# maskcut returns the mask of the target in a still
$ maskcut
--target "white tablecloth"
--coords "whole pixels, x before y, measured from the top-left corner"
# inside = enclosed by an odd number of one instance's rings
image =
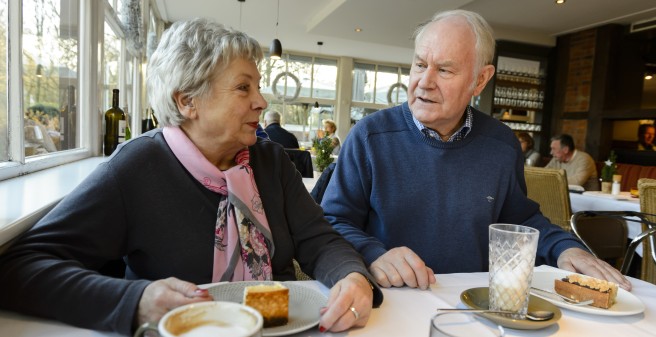
[[[443,274],[437,275],[438,282],[428,290],[401,288],[383,289],[385,299],[381,307],[373,310],[366,327],[341,333],[320,333],[316,327],[306,331],[292,335],[298,337],[343,336],[383,337],[428,336],[429,320],[437,308],[463,307],[459,297],[464,290],[475,287],[483,287],[488,285],[488,273],[464,273],[462,274]],[[562,309],[562,317],[557,323],[542,330],[520,330],[506,329],[506,336],[551,336],[568,337],[597,336],[626,336],[637,337],[656,336],[656,286],[636,279],[631,279],[634,288],[632,293],[643,301],[647,308],[643,313],[629,316],[599,316]],[[24,337],[51,336],[81,337],[92,336],[116,336],[118,335],[76,328],[61,323],[0,311],[0,336],[20,336]],[[318,289],[327,294],[327,289],[315,281],[303,281],[302,284]],[[542,266],[538,269],[548,270],[552,267]]]
[[[628,192],[624,192],[618,197],[598,192],[591,191],[580,194],[570,192],[570,199],[572,211],[574,213],[580,211],[590,210],[603,211],[634,211],[639,212],[640,208],[639,199],[629,197]]]

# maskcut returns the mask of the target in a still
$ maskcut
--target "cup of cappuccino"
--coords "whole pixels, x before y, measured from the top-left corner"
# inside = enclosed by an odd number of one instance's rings
[[[143,325],[135,332],[134,337],[142,337],[149,330],[157,331],[163,337],[256,337],[262,337],[263,318],[259,312],[252,308],[238,303],[218,301],[210,301],[185,305],[174,309],[165,314],[158,323],[147,323]]]

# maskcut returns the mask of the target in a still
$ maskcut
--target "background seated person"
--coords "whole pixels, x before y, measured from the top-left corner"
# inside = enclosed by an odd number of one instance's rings
[[[525,160],[525,166],[539,166],[541,161],[541,157],[540,153],[534,150],[534,141],[532,137],[528,133],[524,132],[521,132],[517,134]]]
[[[560,134],[551,138],[551,154],[553,157],[545,167],[547,168],[564,169],[567,174],[568,184],[582,186],[586,191],[599,190],[599,186],[598,175],[595,162],[590,155],[585,152],[575,149],[573,138],[567,134]]]
[[[323,137],[332,139],[333,150],[332,153],[334,155],[339,155],[340,150],[341,146],[341,139],[337,136],[336,132],[337,128],[336,124],[333,120],[329,119],[325,119],[323,122],[324,129],[324,133]]]
[[[638,128],[638,150],[645,151],[655,151],[656,147],[654,144],[654,140],[656,136],[656,127],[652,124],[641,124]]]
[[[266,113],[264,117],[265,131],[268,135],[269,139],[283,146],[284,148],[297,149],[299,148],[299,144],[297,138],[290,132],[285,129],[280,125],[281,119],[281,115],[276,111],[271,110]]]

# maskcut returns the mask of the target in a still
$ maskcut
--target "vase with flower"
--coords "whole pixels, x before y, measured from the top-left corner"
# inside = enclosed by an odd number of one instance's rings
[[[613,176],[616,175],[617,169],[616,160],[616,156],[614,151],[610,151],[609,159],[605,161],[601,171],[601,191],[604,193],[611,193],[612,188]]]

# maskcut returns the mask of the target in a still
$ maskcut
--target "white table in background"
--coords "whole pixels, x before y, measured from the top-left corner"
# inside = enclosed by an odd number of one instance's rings
[[[476,287],[486,287],[488,283],[488,272],[476,273],[442,274],[437,275],[437,284],[431,286],[429,290],[421,290],[404,287],[400,288],[383,289],[385,299],[381,307],[373,310],[366,327],[355,329],[340,333],[320,333],[317,327],[292,335],[296,337],[342,336],[355,337],[392,337],[409,336],[428,337],[429,320],[437,308],[447,308],[464,307],[460,300],[460,294],[465,290]],[[646,307],[644,313],[627,316],[600,316],[577,312],[561,308],[562,318],[555,324],[540,330],[520,330],[506,329],[506,336],[526,336],[531,337],[556,336],[560,337],[609,336],[653,337],[656,332],[656,285],[631,278],[633,285],[632,294],[640,298]],[[0,336],[20,336],[24,337],[51,336],[82,337],[114,337],[119,335],[82,329],[49,320],[20,315],[0,310]],[[328,290],[317,281],[300,281],[300,284],[318,289],[327,295]],[[551,270],[553,267],[541,266],[536,270]]]

